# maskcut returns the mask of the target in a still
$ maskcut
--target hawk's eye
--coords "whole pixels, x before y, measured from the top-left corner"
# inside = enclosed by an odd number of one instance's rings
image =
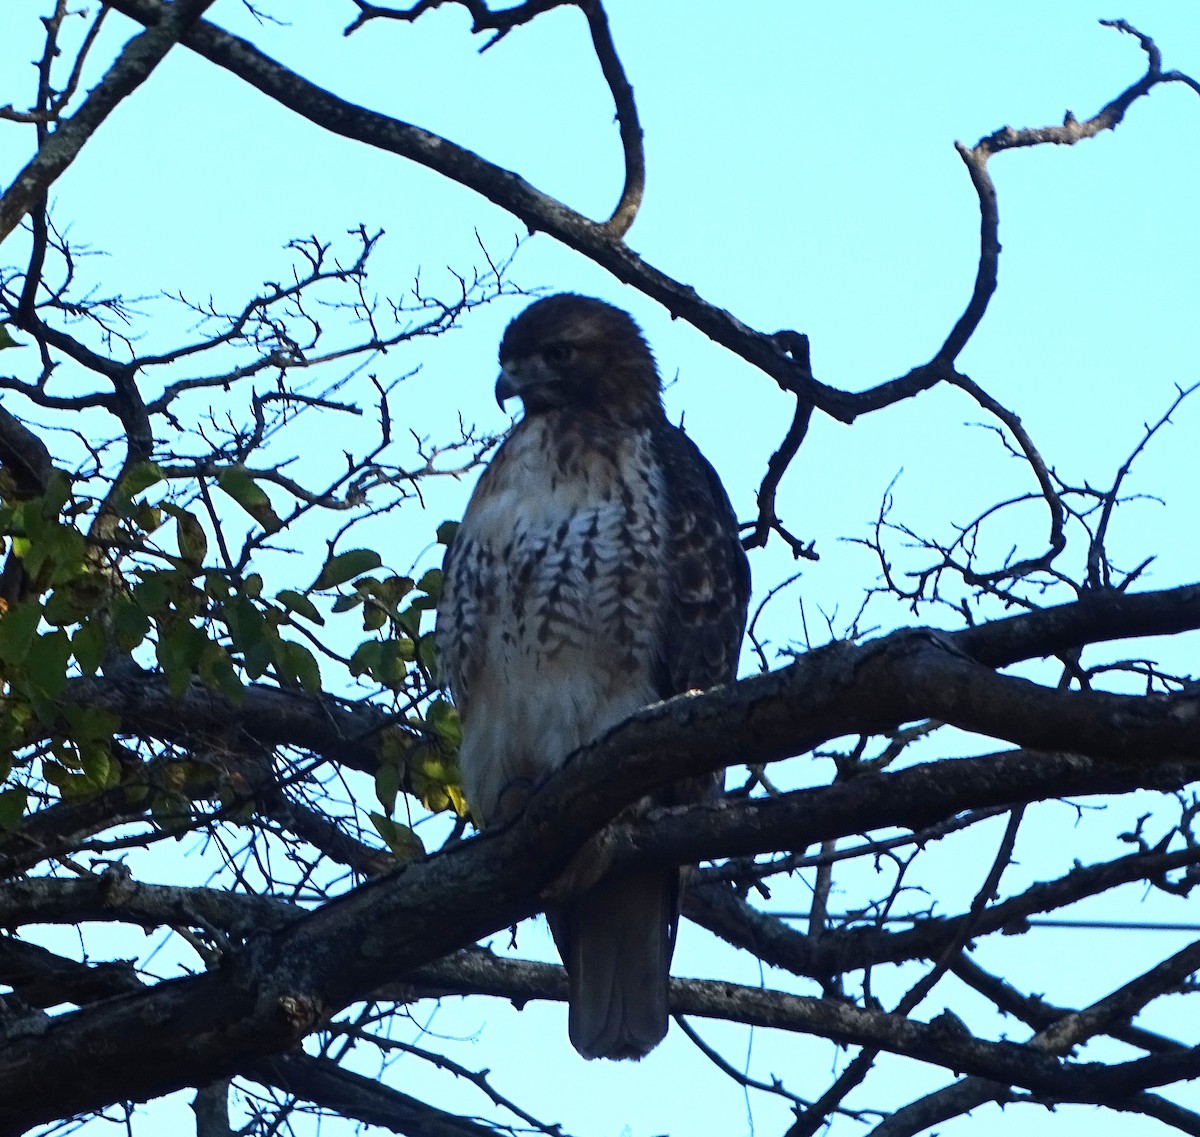
[[[547,363],[557,366],[564,365],[572,361],[576,352],[571,344],[563,342],[555,342],[547,345],[543,350],[542,354]]]

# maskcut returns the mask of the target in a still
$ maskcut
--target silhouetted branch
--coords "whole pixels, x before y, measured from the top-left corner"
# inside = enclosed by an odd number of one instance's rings
[[[777,383],[831,416],[845,422],[911,397],[955,375],[952,364],[980,320],[994,286],[998,247],[994,192],[985,164],[992,151],[982,143],[972,151],[962,150],[981,198],[983,236],[979,275],[971,305],[934,359],[903,376],[854,394],[823,384],[778,347],[774,337],[754,331],[726,311],[707,303],[692,289],[654,268],[614,237],[608,223],[593,222],[530,185],[524,179],[447,140],[412,125],[353,105],[291,72],[246,41],[201,20],[182,38],[185,45],[323,128],[420,163],[473,190],[520,218],[532,229],[548,233],[614,274],[773,378]],[[115,0],[112,7],[148,25],[158,21],[165,7],[160,0]],[[1143,95],[1166,79],[1165,75],[1135,85],[1109,107]],[[1184,80],[1170,72],[1172,82]],[[1058,139],[1034,139],[1024,144]]]
[[[438,1109],[371,1079],[342,1068],[332,1061],[303,1054],[288,1054],[252,1061],[243,1067],[242,1073],[261,1084],[272,1086],[342,1116],[412,1137],[494,1137],[496,1129]]]
[[[213,0],[177,0],[163,8],[154,24],[128,42],[116,60],[73,116],[60,122],[54,132],[0,198],[0,240],[4,239],[45,194],[48,188],[75,159],[83,145],[121,101],[140,86],[190,26],[211,4]]]

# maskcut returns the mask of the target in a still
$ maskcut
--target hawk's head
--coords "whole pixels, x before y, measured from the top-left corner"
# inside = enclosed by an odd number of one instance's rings
[[[501,374],[496,386],[496,398],[502,404],[509,397],[520,396],[527,415],[554,409],[586,410],[627,421],[663,416],[659,379],[653,357],[635,322],[627,313],[600,300],[573,294],[559,294],[535,302],[510,324],[499,347]]]

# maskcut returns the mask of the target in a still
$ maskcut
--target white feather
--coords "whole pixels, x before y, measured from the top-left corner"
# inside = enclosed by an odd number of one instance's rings
[[[504,798],[507,787],[527,788],[561,765],[571,752],[657,698],[653,676],[664,558],[656,523],[662,512],[662,487],[647,431],[630,433],[611,455],[581,444],[577,460],[550,461],[548,455],[561,454],[561,425],[549,414],[521,424],[481,479],[457,537],[463,548],[447,581],[439,612],[439,647],[465,727],[460,762],[467,797],[480,822],[503,820],[511,810]]]

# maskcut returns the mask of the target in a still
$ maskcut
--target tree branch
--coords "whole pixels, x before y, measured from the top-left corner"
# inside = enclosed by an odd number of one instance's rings
[[[495,1129],[438,1109],[371,1079],[342,1068],[332,1061],[303,1054],[287,1054],[250,1062],[241,1072],[247,1077],[313,1103],[338,1115],[412,1137],[495,1137]]]
[[[140,86],[190,26],[211,4],[213,0],[176,0],[172,4],[163,6],[155,23],[127,43],[113,64],[73,116],[63,120],[0,198],[0,240],[4,239],[44,196],[51,185],[72,163],[85,143],[121,101]]]

